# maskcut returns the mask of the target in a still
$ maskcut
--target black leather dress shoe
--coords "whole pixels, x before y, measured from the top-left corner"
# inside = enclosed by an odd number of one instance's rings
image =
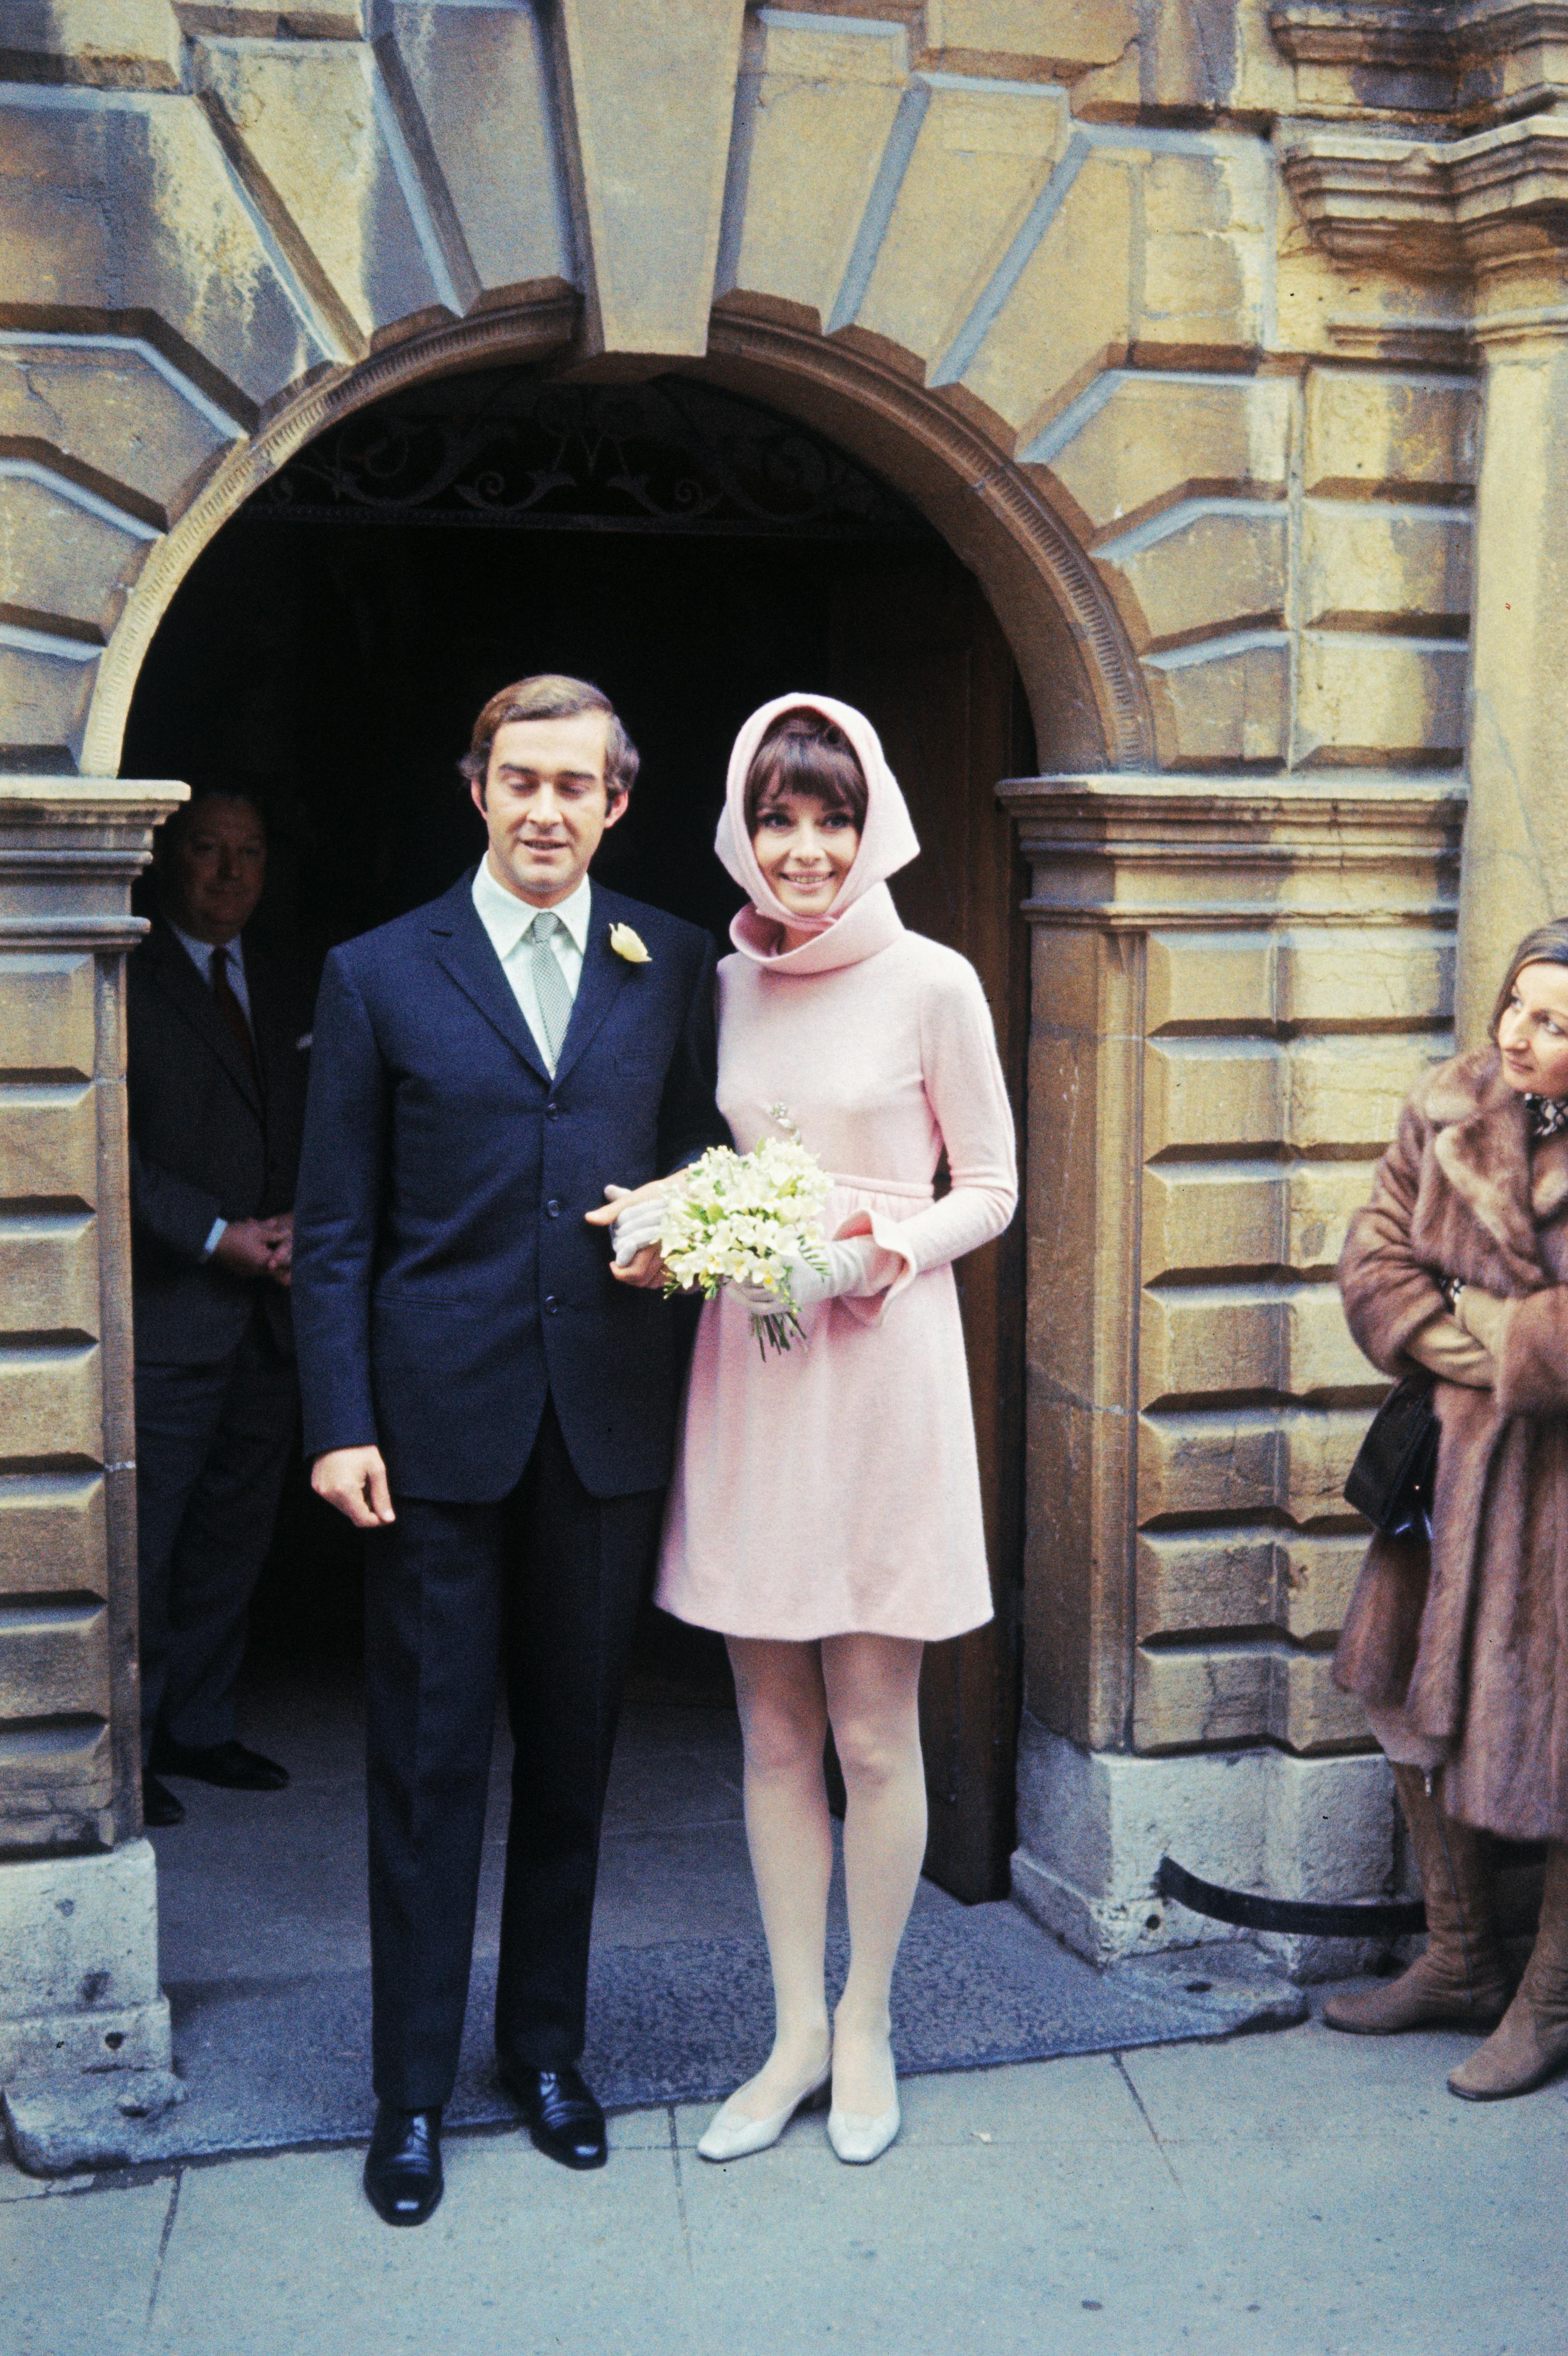
[[[267,1792],[285,1788],[291,1780],[284,1767],[233,1739],[220,1744],[199,1748],[182,1746],[161,1734],[154,1741],[150,1764],[156,1773],[193,1778],[222,1788]]]
[[[184,1821],[186,1811],[184,1804],[150,1770],[144,1770],[143,1776],[143,1816],[145,1826],[162,1828],[175,1826]]]
[[[535,2147],[565,2167],[586,2170],[604,2166],[608,2156],[603,2112],[577,2067],[550,2071],[518,2064],[503,2058],[500,2062],[501,2080],[518,2103]]]
[[[363,2184],[369,2201],[385,2223],[400,2227],[417,2226],[426,2221],[440,2202],[444,2189],[440,2147],[441,2109],[406,2111],[381,2102],[365,2166]]]

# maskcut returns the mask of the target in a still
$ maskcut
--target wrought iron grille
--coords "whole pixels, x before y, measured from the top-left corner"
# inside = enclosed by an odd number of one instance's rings
[[[502,529],[895,541],[934,538],[919,512],[833,445],[793,422],[725,391],[673,375],[632,387],[550,382],[518,370],[426,386],[351,416],[304,449],[254,494],[248,513],[281,520],[388,522]]]

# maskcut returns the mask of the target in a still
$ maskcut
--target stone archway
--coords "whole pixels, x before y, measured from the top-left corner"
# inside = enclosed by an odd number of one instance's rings
[[[1299,232],[1265,125],[1307,100],[1260,28],[1223,64],[1175,37],[1184,14],[959,0],[865,16],[701,0],[636,11],[614,0],[315,0],[308,6],[151,0],[136,11],[35,11],[7,53],[0,240],[11,273],[0,344],[0,1200],[10,1320],[0,1345],[0,1944],[31,1958],[0,2004],[0,2077],[23,2065],[166,2057],[150,1854],[138,1839],[119,960],[134,938],[127,886],[178,789],[114,776],[135,668],[175,584],[226,514],[306,435],[394,382],[524,351],[602,373],[693,368],[815,423],[913,498],[979,578],[1017,655],[1051,774],[1008,788],[1033,871],[1028,1581],[1020,1896],[1093,1954],[1200,1934],[1151,1894],[1160,1846],[1212,1879],[1371,1892],[1392,1868],[1387,1794],[1325,1671],[1356,1541],[1337,1494],[1371,1381],[1338,1324],[1328,1281],[1342,1221],[1414,1072],[1442,1047],[1449,1020],[1474,411],[1467,349],[1424,294],[1368,266],[1349,286]]]

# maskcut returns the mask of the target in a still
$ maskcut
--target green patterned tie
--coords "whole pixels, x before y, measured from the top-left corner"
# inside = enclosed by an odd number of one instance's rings
[[[555,1070],[573,1005],[571,989],[552,944],[555,934],[563,929],[561,920],[550,910],[538,913],[528,929],[536,1001],[543,1036],[540,1043],[551,1072]]]

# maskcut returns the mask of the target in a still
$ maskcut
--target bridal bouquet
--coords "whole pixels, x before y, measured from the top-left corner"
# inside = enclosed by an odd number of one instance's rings
[[[825,1268],[818,1221],[831,1184],[826,1173],[775,1108],[784,1136],[764,1139],[745,1156],[721,1146],[710,1149],[684,1173],[681,1189],[671,1193],[658,1245],[667,1269],[666,1292],[696,1290],[711,1300],[726,1281],[761,1288],[776,1297],[777,1308],[752,1313],[752,1331],[762,1355],[787,1351],[803,1331],[790,1285],[791,1258]]]

